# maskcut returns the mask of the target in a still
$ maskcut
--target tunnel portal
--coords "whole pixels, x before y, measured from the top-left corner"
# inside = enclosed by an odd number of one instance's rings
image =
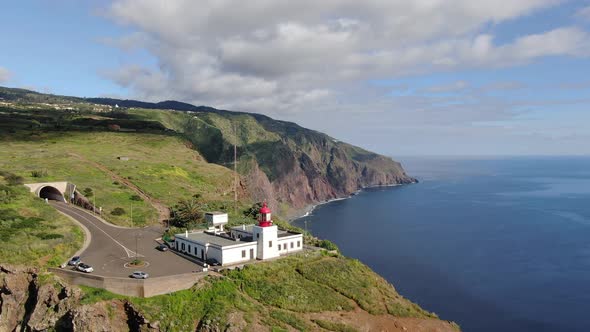
[[[42,188],[41,188],[39,192],[39,197],[43,199],[53,200],[58,201],[65,202],[65,199],[63,195],[57,188],[50,186],[46,186]]]

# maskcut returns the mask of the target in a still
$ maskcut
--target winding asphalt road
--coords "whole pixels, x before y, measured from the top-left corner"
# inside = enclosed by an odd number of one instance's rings
[[[181,257],[170,251],[161,252],[156,249],[158,243],[156,239],[161,237],[163,231],[161,227],[153,226],[142,228],[126,228],[110,225],[95,216],[89,212],[59,201],[50,201],[51,205],[62,213],[74,219],[83,225],[89,230],[91,237],[89,245],[80,255],[83,262],[94,267],[94,274],[112,277],[126,277],[136,270],[147,272],[151,277],[165,276],[202,271],[200,266]],[[150,265],[140,268],[126,268],[125,264],[132,261],[137,257]]]

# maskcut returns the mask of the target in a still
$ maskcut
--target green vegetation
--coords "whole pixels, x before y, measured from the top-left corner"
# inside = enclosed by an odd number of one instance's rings
[[[334,251],[338,251],[339,249],[336,244],[328,240],[325,239],[320,241],[318,246],[327,250]]]
[[[112,176],[101,169],[97,168],[98,164],[137,186],[152,197],[170,206],[197,193],[202,195],[202,200],[210,203],[219,202],[232,207],[233,196],[231,193],[233,177],[231,171],[221,166],[206,163],[195,151],[186,147],[179,138],[152,134],[95,132],[43,132],[32,135],[24,133],[17,135],[4,135],[0,129],[0,139],[3,143],[3,147],[0,151],[0,168],[12,173],[7,180],[11,183],[39,182],[38,178],[31,177],[31,172],[43,167],[50,172],[42,181],[69,181],[78,185],[86,196],[91,193],[90,201],[103,208],[103,217],[112,223],[129,226],[131,205],[133,205],[133,217],[136,224],[148,224],[157,221],[157,213],[150,203],[133,197],[138,195],[119,180],[113,180]],[[124,214],[110,214],[117,207],[124,209]],[[129,156],[130,160],[122,161],[116,158],[120,155]]]
[[[324,320],[316,319],[318,320],[314,320],[315,323],[322,328],[330,331],[339,332],[357,332],[357,330],[356,329],[345,324],[339,322],[335,322]]]
[[[187,200],[182,200],[174,206],[171,210],[173,216],[171,220],[171,225],[182,228],[195,228],[204,222],[204,215],[203,208],[202,204],[195,199],[185,199]]]
[[[373,272],[358,260],[332,257],[324,257],[323,259],[298,266],[297,271],[303,275],[306,279],[326,285],[347,297],[353,300],[362,308],[372,314],[379,314],[388,313],[396,316],[405,317],[436,317],[420,308],[420,307],[400,296],[390,284],[389,286],[384,279]]]
[[[83,290],[83,295],[80,300],[80,304],[93,304],[102,301],[106,301],[116,299],[124,299],[124,296],[118,295],[101,288],[96,288],[85,286],[78,286]]]
[[[309,325],[301,319],[296,316],[296,314],[283,310],[273,310],[269,313],[271,317],[281,322],[285,323],[299,331],[304,331],[309,330]]]
[[[119,207],[115,207],[110,213],[112,215],[117,216],[121,216],[126,214],[126,212],[123,208]]]
[[[433,318],[434,316],[418,308],[413,304],[396,293],[392,286],[364,265],[355,260],[323,255],[317,252],[307,252],[274,261],[248,265],[244,269],[224,272],[224,277],[208,277],[202,280],[191,289],[149,298],[130,298],[129,300],[152,322],[158,321],[162,330],[169,331],[195,330],[196,326],[216,328],[223,330],[232,324],[236,324],[235,317],[240,317],[241,330],[253,330],[255,326],[263,325],[272,330],[282,330],[295,329],[301,331],[315,330],[314,326],[333,331],[356,331],[352,327],[343,323],[309,318],[305,313],[353,310],[358,302],[362,309],[377,313],[385,314],[388,304],[394,303],[400,308],[408,307],[399,311],[399,317]],[[117,298],[117,296],[105,291],[84,287],[83,303],[90,303]],[[375,312],[371,306],[378,308]]]
[[[298,312],[314,312],[338,310],[350,310],[354,308],[350,300],[323,284],[307,279],[293,267],[304,262],[301,257],[287,257],[270,264],[259,264],[250,266],[239,272],[231,273],[230,277],[240,283],[242,289],[251,297],[267,305]]]
[[[160,328],[165,331],[186,331],[195,329],[196,321],[204,325],[214,325],[225,327],[227,323],[227,317],[229,313],[237,310],[245,312],[253,312],[256,308],[238,289],[235,283],[228,279],[219,279],[209,278],[200,284],[189,290],[176,292],[171,294],[142,299],[138,298],[131,298],[132,303],[144,312],[150,321],[161,321]]]
[[[21,185],[6,181],[6,177],[14,178],[9,172],[0,172],[5,175],[0,178],[0,239],[2,244],[0,248],[0,263],[22,264],[36,266],[58,266],[74,253],[81,246],[83,239],[83,233],[74,223],[40,200],[31,195],[28,189]]]

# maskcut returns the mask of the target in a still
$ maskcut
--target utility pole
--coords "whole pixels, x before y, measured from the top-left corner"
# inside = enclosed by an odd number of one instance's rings
[[[135,260],[137,261],[138,257],[138,231],[139,230],[135,229]],[[131,204],[130,214],[132,225],[135,228],[135,224],[133,218],[133,205]]]
[[[238,182],[237,171],[237,141],[238,137],[235,124],[233,126],[235,139],[234,144],[234,213],[238,212],[237,211],[237,186]]]

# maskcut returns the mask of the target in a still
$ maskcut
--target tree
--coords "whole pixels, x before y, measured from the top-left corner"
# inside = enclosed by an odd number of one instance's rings
[[[243,215],[246,217],[248,217],[256,220],[258,216],[259,211],[263,205],[262,202],[258,202],[251,205],[253,206],[243,211]]]
[[[179,227],[187,227],[194,226],[200,223],[202,223],[203,219],[202,205],[198,201],[194,199],[188,200],[182,200],[176,205],[172,209],[173,218],[172,219],[172,225]]]

